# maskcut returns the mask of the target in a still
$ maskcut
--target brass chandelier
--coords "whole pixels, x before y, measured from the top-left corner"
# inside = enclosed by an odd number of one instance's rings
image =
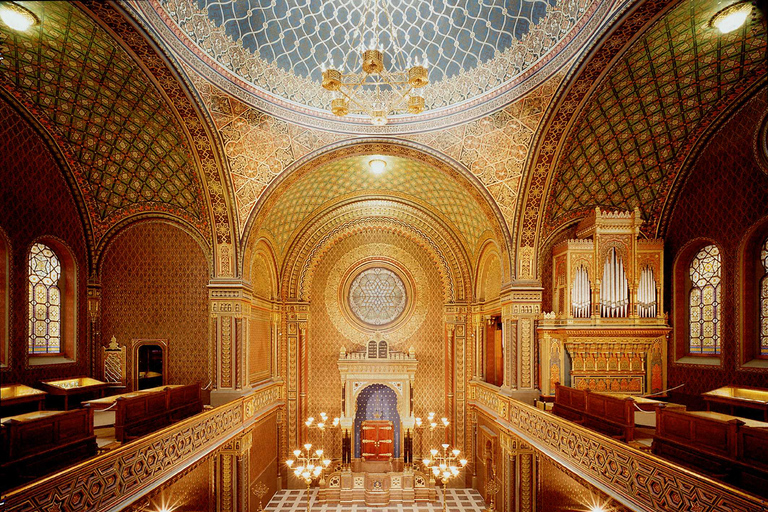
[[[353,41],[359,36],[359,49],[362,61],[360,71],[346,73],[336,67],[329,54],[329,60],[322,68],[322,88],[335,93],[331,105],[331,111],[335,116],[343,117],[351,113],[367,116],[373,125],[380,126],[387,124],[389,115],[406,113],[419,114],[425,110],[425,100],[420,90],[429,83],[428,74],[429,63],[426,54],[416,58],[404,57],[404,51],[398,41],[397,34],[393,27],[386,0],[366,0],[366,5],[360,17],[359,27],[353,32]],[[382,33],[379,29],[379,18],[383,16],[394,52],[391,60],[396,69],[389,70],[385,69],[385,50],[383,42]],[[365,24],[370,15],[373,20],[373,27],[366,31]]]

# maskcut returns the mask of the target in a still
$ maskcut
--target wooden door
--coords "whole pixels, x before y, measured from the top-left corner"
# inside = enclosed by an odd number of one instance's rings
[[[389,461],[393,456],[393,425],[391,421],[375,420],[362,421],[361,430],[361,452],[363,460],[370,461]]]

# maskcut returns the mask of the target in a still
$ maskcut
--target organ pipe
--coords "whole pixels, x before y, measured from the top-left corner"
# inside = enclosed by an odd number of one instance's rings
[[[606,259],[600,290],[601,314],[602,317],[627,317],[629,304],[628,291],[628,283],[622,259],[617,253],[615,246],[610,251]]]
[[[637,299],[638,301],[638,313],[641,318],[653,318],[657,316],[657,302],[656,283],[653,270],[650,266],[646,266],[641,272],[638,289]]]
[[[586,268],[582,264],[576,271],[571,291],[573,315],[574,318],[589,318],[591,315],[591,292],[589,278]]]

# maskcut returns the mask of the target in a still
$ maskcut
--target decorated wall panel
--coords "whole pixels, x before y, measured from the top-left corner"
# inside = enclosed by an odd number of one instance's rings
[[[3,382],[32,384],[43,379],[87,374],[90,367],[87,334],[86,287],[89,265],[84,228],[75,199],[65,179],[65,170],[39,134],[8,104],[0,100],[0,166],[2,177],[0,188],[0,225],[9,238],[10,253],[9,367],[3,370]],[[77,285],[75,297],[77,310],[75,315],[76,363],[28,367],[27,352],[28,326],[28,252],[32,244],[41,237],[52,237],[70,249],[75,260]]]
[[[271,372],[272,330],[272,312],[255,307],[251,311],[249,330],[249,383],[255,383],[270,377]]]
[[[374,332],[363,330],[344,316],[339,291],[345,272],[359,262],[367,260],[390,260],[402,266],[413,278],[414,287],[413,292],[414,310],[410,318],[392,330],[382,329],[381,337],[391,343],[391,349],[407,352],[410,346],[414,347],[418,365],[414,387],[414,408],[417,415],[425,416],[430,410],[442,414],[445,398],[445,379],[443,316],[443,283],[430,255],[422,248],[404,237],[386,231],[372,230],[350,235],[340,241],[325,254],[319,264],[311,285],[308,368],[308,412],[315,415],[324,410],[333,418],[340,410],[341,386],[337,364],[340,347],[345,347],[348,353],[361,347],[374,337]]]
[[[265,507],[277,489],[278,468],[280,464],[278,456],[278,434],[277,414],[273,413],[258,422],[251,432],[253,440],[250,453],[249,476],[250,490],[249,488],[250,505],[246,510],[258,511],[259,498],[254,492],[260,484],[267,486],[262,498],[262,505]]]
[[[614,512],[628,512],[630,509],[618,503],[548,457],[541,455],[538,460],[539,466],[539,488],[537,509],[551,512],[582,510],[593,510],[597,507],[602,507],[601,510],[610,510]]]
[[[211,359],[208,331],[208,293],[209,265],[199,243],[181,228],[162,221],[149,221],[132,225],[117,235],[106,249],[101,267],[102,299],[102,340],[104,344],[114,335],[120,344],[127,346],[127,366],[132,369],[133,361],[132,340],[147,339],[166,339],[169,347],[168,359],[168,384],[188,384],[198,382],[205,386],[209,381],[209,363]],[[129,386],[132,372],[128,370]]]
[[[160,488],[144,496],[124,510],[128,512],[144,512],[152,510],[172,510],[176,512],[197,512],[211,510],[215,491],[212,479],[214,458],[207,457],[175,475]]]
[[[739,316],[740,301],[736,300],[738,289],[737,282],[738,248],[749,227],[765,216],[768,203],[768,176],[761,170],[752,148],[761,116],[766,110],[764,90],[742,106],[738,113],[715,133],[694,164],[669,220],[666,236],[666,255],[667,283],[680,277],[673,275],[673,263],[684,246],[694,238],[712,239],[720,249],[722,260],[722,299],[721,352],[722,366],[688,365],[674,364],[674,349],[670,345],[669,387],[686,384],[680,392],[687,396],[686,400],[705,391],[725,385],[749,385],[765,387],[768,374],[755,369],[737,368],[738,348],[737,323]],[[665,310],[671,308],[671,294],[667,294]],[[678,339],[672,339],[669,343],[678,343]]]

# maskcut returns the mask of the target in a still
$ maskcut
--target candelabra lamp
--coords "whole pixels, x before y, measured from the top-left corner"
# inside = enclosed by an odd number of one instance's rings
[[[256,496],[259,501],[258,512],[260,512],[263,510],[262,501],[263,497],[268,491],[268,487],[262,482],[256,482],[252,487],[252,493]]]
[[[431,458],[426,458],[422,461],[426,471],[432,473],[435,478],[441,480],[443,485],[443,512],[447,512],[447,485],[449,481],[459,476],[467,463],[467,459],[459,459],[460,453],[458,449],[449,450],[449,444],[442,444],[442,451],[435,449],[430,449]]]
[[[485,487],[486,491],[486,496],[490,498],[490,502],[488,507],[485,512],[495,512],[495,499],[496,495],[500,489],[499,483],[495,475],[495,468],[491,468],[490,477]]]
[[[318,449],[312,452],[312,444],[308,443],[304,445],[304,450],[297,449],[293,451],[295,459],[289,459],[285,462],[288,468],[293,470],[295,476],[303,480],[307,486],[307,512],[310,512],[310,489],[312,482],[322,478],[324,470],[330,465],[331,460],[327,458],[322,458],[324,453],[323,449]]]
[[[327,429],[332,428],[333,438],[332,443],[332,447],[329,454],[332,458],[335,447],[336,435],[336,430],[339,426],[340,418],[337,417],[333,419],[332,427],[329,427],[327,422],[329,418],[325,412],[320,412],[320,421],[316,422],[314,417],[310,417],[304,422],[308,430],[308,441],[312,441],[311,436],[310,438],[311,429],[316,429],[320,431],[320,449],[327,453],[325,449],[325,433]]]

